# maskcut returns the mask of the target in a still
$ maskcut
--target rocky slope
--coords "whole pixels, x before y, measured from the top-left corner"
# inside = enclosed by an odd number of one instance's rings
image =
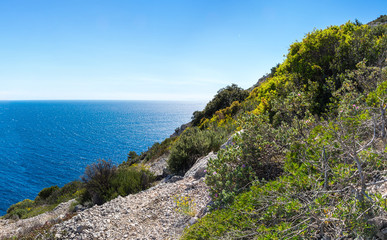
[[[195,222],[206,213],[210,200],[207,187],[204,182],[202,170],[210,157],[217,157],[212,152],[207,156],[200,159],[184,177],[179,177],[175,176],[167,180],[164,180],[156,186],[142,192],[124,197],[119,197],[100,206],[95,206],[80,213],[73,218],[65,222],[55,225],[52,230],[58,239],[178,239],[185,227]],[[176,198],[183,199],[190,199],[186,202],[191,204],[188,210],[191,214],[184,214],[176,208]]]
[[[178,239],[184,229],[188,224],[196,221],[194,217],[182,214],[175,210],[176,206],[173,196],[182,196],[191,198],[195,205],[193,211],[198,218],[204,212],[206,207],[210,200],[206,191],[206,187],[202,179],[196,180],[193,178],[185,178],[178,181],[162,183],[154,187],[143,192],[125,197],[119,197],[103,205],[93,207],[82,212],[70,220],[54,226],[52,230],[55,232],[55,237],[59,239]]]
[[[56,239],[178,239],[185,227],[195,222],[206,213],[210,200],[207,187],[204,182],[205,169],[208,159],[216,157],[216,154],[211,153],[204,157],[198,160],[194,166],[188,171],[184,177],[180,177],[176,176],[163,179],[160,183],[153,187],[142,192],[124,197],[119,197],[100,206],[95,206],[80,212],[72,218],[64,222],[59,223],[53,226],[51,230]],[[41,226],[49,222],[54,223],[64,218],[74,200],[59,205],[54,211],[37,216],[33,218],[22,220],[15,222],[1,220],[0,225],[0,238],[10,238],[29,231],[34,228]],[[189,203],[188,214],[181,211],[176,206],[176,199],[187,199],[185,203]],[[161,161],[151,169],[157,171],[166,167],[166,161]]]

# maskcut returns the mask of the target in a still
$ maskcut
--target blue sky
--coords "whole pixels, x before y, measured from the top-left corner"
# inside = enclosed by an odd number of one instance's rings
[[[375,1],[289,1],[213,0],[121,0],[98,1],[94,0],[1,0],[0,8],[0,100],[94,99],[161,100],[210,100],[220,88],[235,83],[244,88],[250,87],[273,66],[283,61],[290,44],[301,40],[306,33],[332,25],[339,25],[357,19],[362,23],[366,23],[387,12],[387,0]]]

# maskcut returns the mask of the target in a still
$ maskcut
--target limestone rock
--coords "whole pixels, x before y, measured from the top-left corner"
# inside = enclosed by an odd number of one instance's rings
[[[165,177],[166,176],[167,168],[167,160],[169,156],[166,154],[165,154],[158,158],[154,161],[150,163],[146,163],[145,165],[149,167],[149,170],[155,174],[155,176]]]
[[[198,159],[194,165],[192,166],[190,170],[188,170],[184,176],[185,178],[188,177],[194,177],[196,180],[205,176],[205,170],[207,166],[208,160],[211,158],[216,158],[218,154],[211,152],[206,156]]]

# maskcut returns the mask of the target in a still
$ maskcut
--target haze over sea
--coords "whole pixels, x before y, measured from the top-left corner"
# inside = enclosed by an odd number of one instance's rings
[[[171,135],[181,124],[189,122],[194,111],[203,109],[205,103],[195,102],[155,101],[0,101],[0,190],[1,194],[0,207],[0,215],[4,215],[10,205],[27,198],[34,199],[41,189],[54,185],[62,186],[70,181],[79,179],[88,164],[92,163],[99,159],[110,159],[117,164],[127,160],[128,151],[143,152],[155,142],[160,142]]]

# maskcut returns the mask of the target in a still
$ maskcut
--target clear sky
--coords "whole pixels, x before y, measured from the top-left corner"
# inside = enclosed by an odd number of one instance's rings
[[[290,44],[301,40],[305,34],[315,28],[320,29],[332,25],[339,25],[356,19],[365,24],[383,14],[387,14],[387,0],[374,1],[354,0],[294,1],[248,0],[106,0],[0,0],[0,100],[85,99],[192,100],[209,101],[220,88],[235,83],[244,88],[250,87],[273,66],[283,61]]]

